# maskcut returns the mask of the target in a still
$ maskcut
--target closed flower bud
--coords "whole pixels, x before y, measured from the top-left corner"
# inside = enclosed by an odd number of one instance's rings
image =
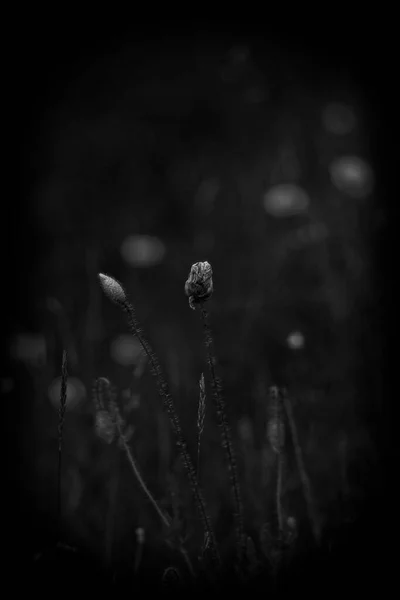
[[[100,284],[106,296],[112,301],[118,304],[126,304],[127,300],[126,294],[121,284],[115,279],[111,277],[101,273],[98,275],[100,282]]]
[[[195,310],[195,305],[205,301],[209,299],[213,292],[212,269],[210,264],[206,261],[202,262],[198,262],[193,264],[190,271],[189,276],[185,284],[185,293],[189,298],[189,304],[192,309]]]

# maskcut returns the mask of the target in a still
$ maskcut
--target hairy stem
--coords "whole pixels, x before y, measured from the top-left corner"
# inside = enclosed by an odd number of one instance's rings
[[[141,329],[136,319],[134,308],[127,300],[119,303],[127,315],[129,326],[133,335],[137,337],[149,361],[152,370],[157,382],[158,391],[163,401],[164,407],[169,417],[176,440],[177,446],[182,458],[189,480],[191,488],[200,517],[205,531],[209,535],[210,543],[211,557],[213,564],[216,568],[220,568],[220,558],[217,548],[215,534],[212,527],[210,518],[206,509],[205,503],[187,447],[187,444],[183,436],[179,419],[166,381],[163,376],[157,357],[144,337]]]
[[[225,404],[221,392],[221,383],[216,375],[214,365],[216,361],[214,354],[212,336],[210,327],[208,323],[208,314],[202,302],[200,305],[203,324],[208,367],[211,375],[211,380],[218,422],[221,431],[222,445],[226,455],[233,498],[235,508],[234,515],[236,524],[237,546],[239,562],[245,556],[246,550],[246,542],[244,532],[244,527],[243,512],[238,478],[236,460],[225,409]]]
[[[198,407],[197,428],[197,476],[199,480],[200,474],[200,460],[201,440],[201,436],[203,432],[204,428],[205,413],[206,407],[206,395],[205,391],[204,376],[202,372],[199,384],[200,388],[199,401]]]

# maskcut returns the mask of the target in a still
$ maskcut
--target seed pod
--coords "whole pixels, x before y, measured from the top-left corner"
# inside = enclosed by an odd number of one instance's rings
[[[185,284],[185,293],[189,298],[189,305],[194,311],[197,303],[204,302],[210,298],[213,292],[212,269],[211,265],[206,261],[202,262],[198,262],[193,264],[190,271],[189,276]]]
[[[100,284],[106,296],[112,301],[118,304],[125,304],[127,301],[127,297],[125,292],[121,284],[115,279],[111,277],[101,273],[98,274]]]

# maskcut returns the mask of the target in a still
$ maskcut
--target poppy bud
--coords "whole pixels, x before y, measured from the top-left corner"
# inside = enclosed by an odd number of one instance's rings
[[[189,304],[192,309],[195,310],[195,304],[203,302],[209,299],[213,292],[212,269],[210,264],[206,261],[202,262],[198,262],[193,264],[190,271],[189,276],[185,284],[185,293],[189,298]]]
[[[127,300],[126,294],[123,288],[119,282],[113,278],[102,273],[98,275],[100,282],[100,284],[106,296],[112,301],[118,304],[126,304]]]

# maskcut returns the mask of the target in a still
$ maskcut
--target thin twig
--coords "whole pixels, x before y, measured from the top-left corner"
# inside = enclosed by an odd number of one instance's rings
[[[153,506],[165,527],[169,529],[171,523],[159,506],[157,502],[151,493],[143,479],[134,459],[133,455],[127,443],[124,435],[121,430],[121,427],[117,416],[117,425],[120,438],[122,445],[127,457],[135,476],[139,483],[142,489]]]

